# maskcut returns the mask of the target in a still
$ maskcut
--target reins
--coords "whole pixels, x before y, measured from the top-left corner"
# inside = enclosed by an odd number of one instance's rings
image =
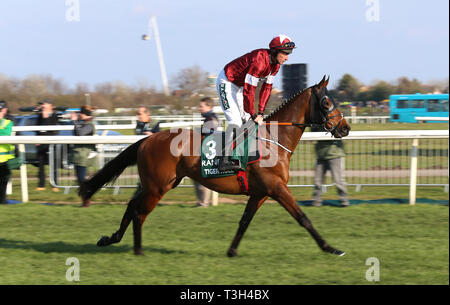
[[[271,121],[273,122],[266,122],[262,123],[265,125],[269,125],[286,126],[293,126],[301,128],[304,127],[312,127],[316,125],[320,126],[323,124],[321,123],[313,123],[305,124],[290,122],[275,122]]]
[[[262,124],[266,125],[287,126],[293,126],[301,128],[312,127],[318,127],[316,126],[322,127],[328,132],[333,132],[339,125],[344,118],[343,114],[342,113],[340,114],[341,118],[335,127],[334,124],[328,121],[340,115],[338,114],[337,114],[331,117],[329,117],[321,123],[306,123],[306,124],[291,122],[265,122]],[[326,127],[325,123],[328,122],[332,124],[334,126],[330,129],[326,128]]]
[[[340,124],[344,118],[342,113],[329,117],[329,115],[336,107],[334,101],[332,101],[333,105],[332,110],[323,110],[320,108],[320,112],[323,112],[323,116],[321,116],[322,121],[320,122],[303,123],[287,122],[264,122],[263,124],[267,125],[288,126],[294,126],[299,128],[314,127],[321,127],[328,132],[333,133]],[[313,90],[313,95],[319,103],[319,108],[321,105],[323,100],[329,97],[326,95],[321,98],[320,101],[315,92]],[[341,117],[339,121],[335,126],[330,120],[340,115]],[[310,105],[310,112],[309,116],[310,121],[313,121],[313,111],[314,105]],[[332,126],[331,128],[327,128],[326,124],[328,121]]]
[[[325,94],[320,100],[316,94],[313,89],[313,95],[316,101],[313,105],[310,104],[309,116],[309,120],[314,122],[306,123],[286,122],[276,122],[272,121],[268,122],[263,122],[264,125],[285,126],[294,126],[299,128],[314,127],[320,127],[324,129],[328,133],[333,133],[338,127],[341,123],[344,118],[342,113],[334,115],[329,118],[329,114],[336,108],[334,101],[332,100],[333,107],[329,110],[324,110],[322,107],[323,100],[329,98]],[[273,139],[271,135],[270,136],[271,139],[261,138],[260,139],[277,145],[287,151],[291,154],[295,153]],[[315,113],[314,109],[317,102],[319,105],[319,111],[322,115],[320,116],[322,120],[321,122],[315,122],[313,118]],[[332,122],[330,120],[340,115],[341,117],[336,125]],[[327,123],[331,123],[331,127],[327,129]]]

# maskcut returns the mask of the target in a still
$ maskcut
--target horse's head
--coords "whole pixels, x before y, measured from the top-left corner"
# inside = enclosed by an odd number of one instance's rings
[[[312,124],[317,124],[322,125],[323,129],[331,133],[336,138],[341,138],[347,136],[351,128],[345,119],[341,111],[337,109],[334,99],[328,95],[327,87],[329,79],[324,76],[320,83],[311,87],[312,91],[310,103],[310,120]]]

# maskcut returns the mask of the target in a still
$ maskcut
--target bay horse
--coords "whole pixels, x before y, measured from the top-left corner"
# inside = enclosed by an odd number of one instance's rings
[[[263,159],[268,158],[277,152],[277,163],[270,167],[260,166],[261,161],[249,165],[246,169],[248,180],[248,194],[249,198],[234,238],[227,252],[228,257],[236,256],[238,246],[255,213],[270,196],[289,212],[301,226],[305,228],[324,252],[340,255],[345,255],[343,251],[333,248],[321,237],[305,214],[300,208],[288,187],[290,159],[306,127],[317,124],[321,125],[336,138],[347,136],[351,128],[337,108],[333,99],[329,97],[326,87],[329,79],[324,78],[319,83],[303,90],[284,102],[266,118],[260,128],[270,133],[269,126],[279,124],[278,142],[274,146],[266,142],[260,148],[265,151]],[[200,151],[200,143],[193,141],[194,131],[184,130],[188,140],[176,145],[176,154],[170,146],[175,137],[184,137],[180,131],[175,132],[166,130],[142,139],[127,148],[81,185],[79,194],[83,200],[87,200],[104,185],[112,182],[129,166],[137,164],[142,188],[129,202],[118,230],[109,237],[104,235],[97,243],[98,247],[120,242],[129,224],[133,221],[134,245],[134,254],[142,254],[142,226],[146,218],[166,192],[176,187],[186,176],[219,193],[234,194],[244,194],[235,176],[212,178],[203,178],[201,174],[200,156],[192,155],[192,151]]]

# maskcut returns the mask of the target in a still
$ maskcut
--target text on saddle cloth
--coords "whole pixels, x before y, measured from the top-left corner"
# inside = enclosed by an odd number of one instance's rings
[[[202,177],[206,178],[231,176],[237,173],[233,171],[219,171],[218,166],[221,158],[223,158],[225,150],[224,148],[225,138],[225,134],[222,132],[216,132],[205,137],[202,142],[201,149],[201,165]],[[240,167],[245,169],[247,165],[256,162],[260,159],[260,155],[259,150],[260,146],[259,142],[256,138],[258,131],[257,127],[247,129],[245,133],[243,132],[239,133],[233,146],[233,154],[231,159],[239,163]]]

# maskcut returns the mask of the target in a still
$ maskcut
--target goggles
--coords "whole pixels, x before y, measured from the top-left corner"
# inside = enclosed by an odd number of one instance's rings
[[[280,46],[276,48],[280,49],[291,49],[295,48],[295,43],[293,42],[288,42],[283,44]]]

